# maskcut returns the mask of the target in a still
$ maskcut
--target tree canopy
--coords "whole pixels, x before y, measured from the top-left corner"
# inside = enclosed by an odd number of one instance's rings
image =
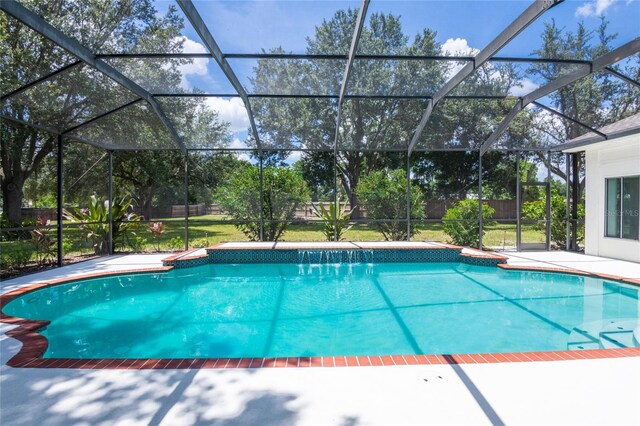
[[[347,87],[347,97],[340,106],[339,125],[336,129],[339,96],[347,60],[317,57],[311,58],[260,57],[250,77],[248,91],[261,95],[293,95],[289,98],[251,97],[251,104],[261,140],[261,152],[250,131],[249,143],[266,167],[286,167],[288,150],[306,150],[295,168],[311,188],[314,199],[334,199],[334,159],[339,193],[347,197],[351,206],[357,206],[361,177],[381,171],[410,168],[409,175],[428,198],[465,198],[478,190],[478,149],[517,101],[513,88],[523,87],[529,77],[541,85],[584,65],[532,62],[529,68],[509,62],[488,62],[476,69],[449,97],[438,102],[409,160],[406,152],[428,100],[461,66],[459,61],[401,59],[413,55],[433,57],[445,54],[435,32],[427,27],[408,35],[397,15],[374,12],[369,14],[359,39],[358,54],[399,56],[392,59],[355,58]],[[31,128],[3,119],[1,153],[3,210],[11,223],[18,224],[24,194],[54,191],[53,183],[31,179],[36,170],[40,176],[55,176],[51,159],[57,144],[54,134],[66,130],[76,139],[100,140],[102,149],[174,149],[171,153],[117,153],[113,171],[118,189],[132,193],[141,209],[148,212],[157,199],[183,201],[169,189],[182,187],[183,159],[172,136],[146,102],[87,65],[77,64],[42,83],[10,97],[2,105],[4,116],[39,126]],[[180,34],[184,22],[173,5],[160,14],[151,0],[101,0],[48,2],[29,0],[20,2],[96,53],[182,53],[186,39]],[[553,93],[544,101],[565,115],[595,128],[640,111],[638,89],[606,73],[595,73]],[[6,54],[0,59],[3,72],[0,87],[5,94],[73,62],[75,57],[5,14],[0,14],[0,46]],[[178,134],[192,150],[225,148],[231,142],[229,127],[199,96],[158,97],[157,101],[173,123]],[[597,30],[590,31],[581,23],[574,29],[547,22],[539,48],[530,53],[535,57],[591,60],[610,50],[617,35],[609,33],[605,19]],[[586,128],[535,107],[519,113],[499,143],[501,148],[547,147],[588,132]],[[190,62],[189,58],[108,57],[102,59],[151,92],[170,92],[187,95],[179,68]],[[323,21],[306,40],[307,55],[349,51],[358,11],[346,8]],[[211,200],[215,189],[238,164],[233,154],[226,156],[211,155],[206,151],[192,151],[188,166],[204,175],[190,180],[189,200]],[[495,198],[508,198],[515,190],[515,160],[512,154],[491,152],[483,156],[483,192]],[[86,156],[74,143],[66,146],[70,161],[66,185],[72,187],[67,199],[90,196],[88,189],[73,188],[74,182],[86,177],[84,168],[105,168],[101,154]],[[535,175],[535,157],[559,177],[565,179],[561,155],[548,158],[535,154],[523,155],[521,165]],[[640,78],[638,57],[627,62],[625,73],[636,79]],[[85,125],[81,125],[101,114],[126,105],[123,109]],[[262,53],[287,54],[280,46]],[[104,191],[104,184],[92,183],[97,192]],[[477,95],[491,96],[495,99],[477,99]],[[475,52],[457,52],[471,56]]]
[[[3,120],[0,159],[2,163],[2,189],[3,211],[10,223],[19,224],[25,183],[57,147],[57,133],[69,130],[101,114],[135,101],[136,96],[104,75],[82,64],[78,64],[42,83],[9,97],[2,105],[2,115],[35,125],[31,127]],[[93,52],[109,53],[132,52],[156,52],[177,53],[183,50],[184,38],[179,35],[183,23],[174,6],[169,7],[166,13],[160,15],[151,0],[93,0],[85,2],[58,1],[48,2],[30,0],[21,3],[43,17],[66,35],[73,37]],[[0,48],[4,53],[0,59],[0,66],[3,70],[0,85],[2,93],[8,93],[75,61],[74,57],[53,43],[2,12],[0,16]],[[71,136],[101,141],[107,148],[127,143],[130,148],[166,147],[167,140],[175,148],[174,143],[151,109],[141,101],[105,118],[70,132]],[[193,146],[224,146],[229,142],[228,125],[219,121],[216,113],[205,106],[200,99],[177,99],[167,110],[167,115],[177,120],[176,129],[183,134],[190,133]],[[132,61],[117,68],[128,77],[144,77],[145,84],[162,84],[166,90],[181,91],[179,67],[186,59],[169,59],[160,67],[140,61]]]

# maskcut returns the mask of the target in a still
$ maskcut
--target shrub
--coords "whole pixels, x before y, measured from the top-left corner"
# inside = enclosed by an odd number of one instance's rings
[[[184,248],[184,242],[182,238],[182,237],[177,236],[170,239],[167,245],[169,249],[174,250],[179,250]]]
[[[454,244],[466,246],[478,246],[480,238],[480,227],[478,219],[479,215],[479,204],[478,200],[470,199],[466,199],[458,202],[448,209],[443,217],[443,227],[444,231],[451,239]],[[490,226],[495,223],[487,221],[492,218],[495,212],[487,203],[483,203],[482,213],[483,223],[483,237],[485,233],[484,226]]]
[[[145,248],[147,243],[147,239],[141,236],[136,235],[128,239],[128,244],[131,249],[135,252],[138,253],[144,251]]]
[[[196,239],[191,242],[191,247],[198,248],[205,248],[210,246],[211,245],[207,237],[204,238],[200,238]]]
[[[6,229],[13,228],[15,225],[10,222],[7,217],[5,213],[0,213],[0,230],[3,230],[0,233],[0,241],[11,241],[23,239],[32,237],[29,231],[25,230],[6,231]],[[35,226],[37,222],[32,219],[24,219],[17,227],[26,227]]]
[[[74,245],[72,241],[68,240],[63,240],[63,255],[65,255],[71,253],[74,249]]]
[[[0,268],[4,270],[12,270],[24,268],[34,255],[35,251],[33,244],[29,241],[16,240],[9,243],[3,244],[0,256]]]
[[[551,213],[550,235],[551,241],[561,249],[566,249],[566,200],[564,196],[556,193],[551,195],[550,201]],[[546,215],[546,204],[544,199],[524,203],[522,209],[522,218],[543,221]],[[584,220],[585,216],[584,204],[578,204],[578,220]],[[546,226],[544,222],[536,222],[533,226],[536,231],[546,231]],[[584,227],[580,226],[578,228],[577,243],[584,241]]]
[[[385,221],[375,222],[371,225],[384,235],[386,241],[408,240],[406,220],[406,197],[407,187],[406,172],[401,169],[387,171],[383,170],[371,172],[360,180],[356,191],[360,203],[366,211],[368,218]],[[411,185],[411,219],[425,219],[424,198],[418,185]],[[411,228],[411,236],[416,232]]]
[[[277,241],[295,217],[297,207],[310,199],[309,190],[300,172],[289,168],[265,167],[263,171],[262,188],[262,216],[264,220],[264,240],[271,241]],[[260,175],[259,168],[255,166],[247,166],[236,169],[226,182],[219,186],[215,197],[221,208],[233,218],[242,222],[234,225],[240,230],[252,241],[260,240],[260,219],[261,215],[260,188]]]
[[[319,202],[319,209],[316,205],[312,205],[315,215],[319,218],[323,220],[323,226],[322,231],[328,241],[341,241],[346,233],[352,226],[347,226],[352,212],[355,207],[347,211],[346,208],[347,203],[346,199],[343,206],[338,201],[337,206],[332,202],[328,202],[328,208],[325,208],[323,204]],[[334,239],[335,235],[338,237]]]

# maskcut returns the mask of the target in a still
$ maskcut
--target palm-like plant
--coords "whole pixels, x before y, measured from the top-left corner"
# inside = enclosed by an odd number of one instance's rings
[[[66,219],[80,224],[81,229],[85,232],[84,237],[91,240],[95,254],[105,254],[109,252],[109,225],[108,221],[109,211],[109,205],[108,201],[101,201],[94,195],[90,197],[88,208],[72,208],[64,211]],[[131,235],[135,236],[134,230],[141,218],[136,214],[129,211],[132,207],[131,198],[127,196],[113,200],[112,213],[113,228],[112,235],[112,249],[119,242],[124,246]]]
[[[55,260],[56,246],[57,242],[52,237],[50,233],[51,230],[50,225],[50,219],[46,216],[42,216],[37,219],[36,225],[42,228],[37,228],[31,231],[32,238],[32,242],[36,250],[37,258],[38,265],[44,265],[48,263],[53,263]]]
[[[353,226],[348,224],[355,206],[348,210],[347,209],[347,200],[345,200],[344,204],[329,202],[327,209],[322,202],[317,205],[312,204],[314,214],[319,218],[323,220],[323,226],[322,231],[328,241],[342,241],[344,234]]]

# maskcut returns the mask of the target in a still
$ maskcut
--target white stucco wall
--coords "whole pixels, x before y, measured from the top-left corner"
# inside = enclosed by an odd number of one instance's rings
[[[587,146],[583,148],[586,153],[585,219],[586,223],[585,234],[585,254],[594,255],[630,261],[640,262],[640,241],[605,237],[605,179],[608,178],[640,175],[640,134],[635,134]]]

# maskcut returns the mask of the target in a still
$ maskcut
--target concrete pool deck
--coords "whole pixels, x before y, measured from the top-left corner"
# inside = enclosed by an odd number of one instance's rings
[[[262,424],[344,425],[367,424],[393,425],[412,424],[640,424],[640,357],[563,361],[484,364],[458,364],[341,368],[308,368],[208,370],[100,370],[11,368],[5,364],[20,348],[19,342],[4,335],[13,325],[0,324],[0,424],[169,424]],[[640,264],[562,252],[506,253],[508,264],[576,269],[636,279],[640,278]],[[117,256],[99,259],[2,282],[0,288],[3,293],[37,282],[101,271],[157,268],[168,254]]]

